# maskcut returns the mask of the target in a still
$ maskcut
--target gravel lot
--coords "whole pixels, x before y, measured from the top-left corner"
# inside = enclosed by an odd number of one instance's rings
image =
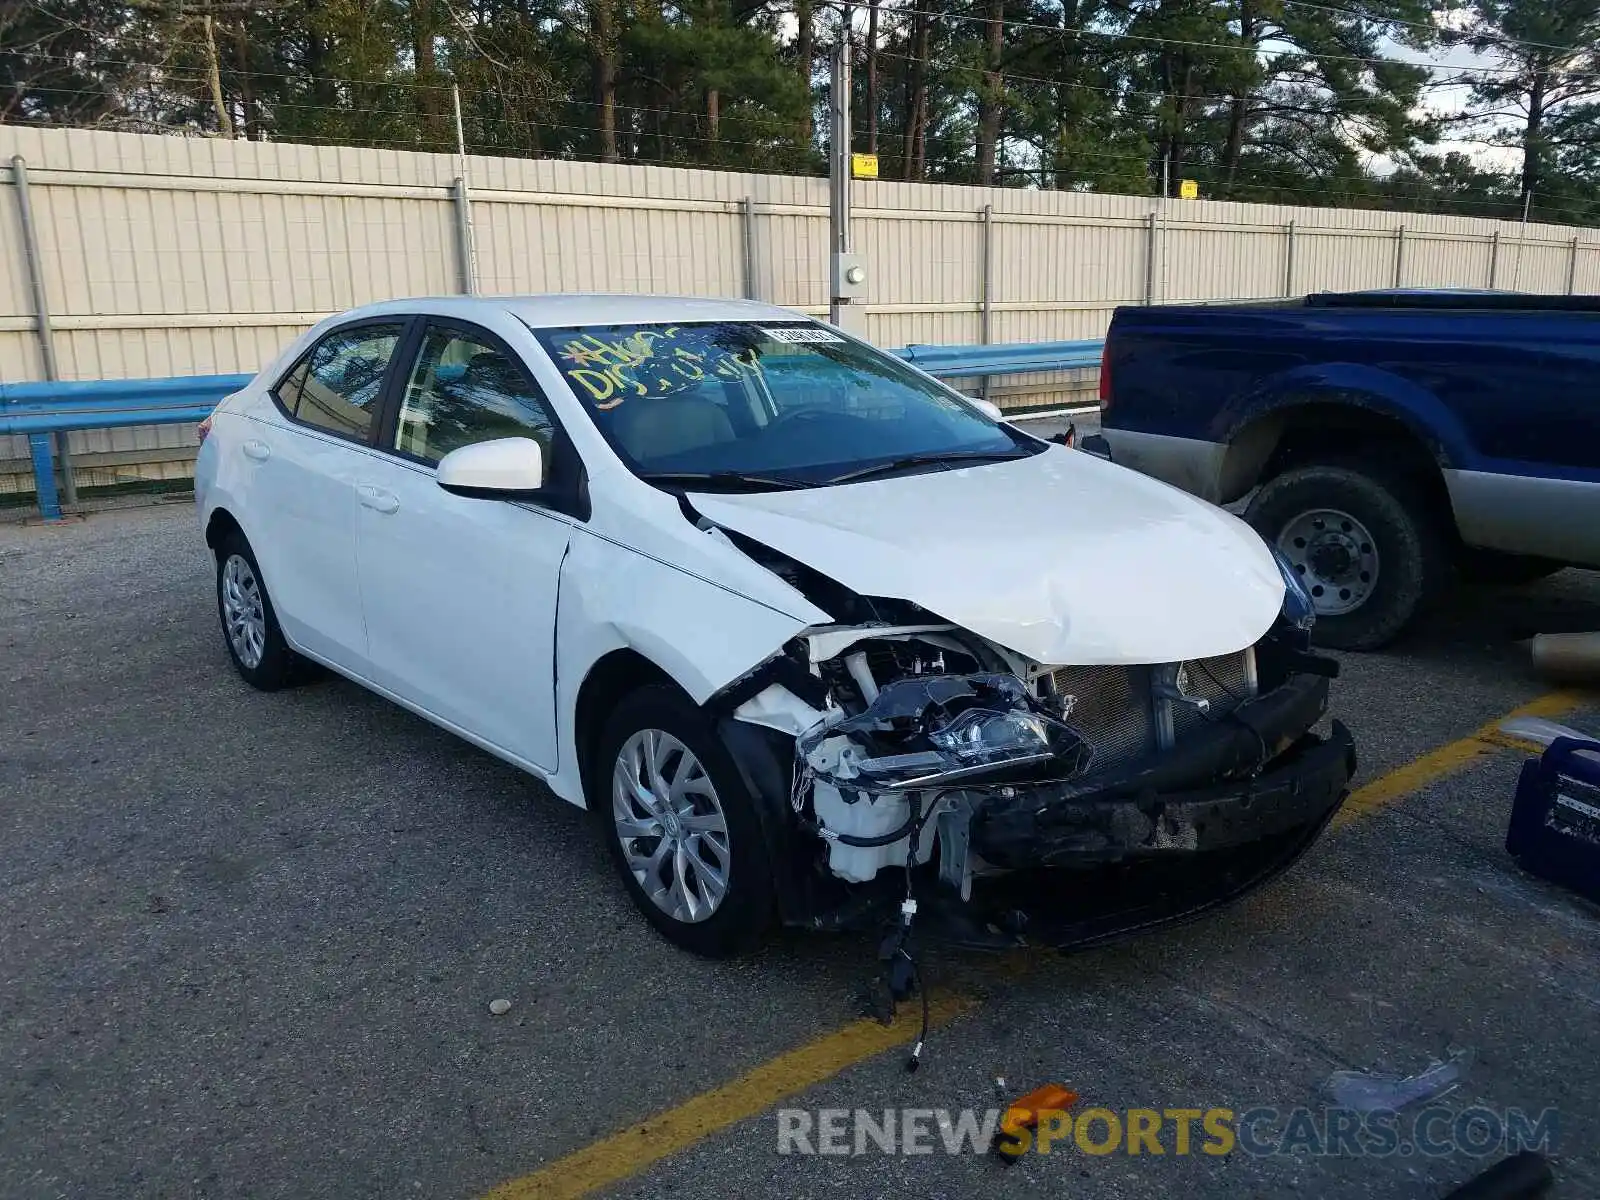
[[[0,1194],[9,1197],[471,1197],[732,1077],[853,1018],[872,955],[865,941],[790,938],[741,963],[703,963],[669,949],[632,912],[583,816],[513,770],[341,679],[264,697],[232,674],[215,625],[210,564],[188,504],[165,504],[56,527],[0,525],[0,791],[0,890],[9,924],[0,948]],[[1324,840],[1287,878],[1217,918],[1104,950],[1028,963],[944,957],[932,965],[941,985],[979,996],[980,1007],[934,1036],[923,1071],[907,1077],[897,1053],[868,1060],[804,1094],[804,1107],[989,1106],[997,1073],[1020,1089],[1059,1079],[1110,1108],[1316,1105],[1329,1072],[1346,1067],[1413,1073],[1456,1046],[1477,1056],[1450,1105],[1560,1109],[1560,1196],[1600,1195],[1600,922],[1594,909],[1518,874],[1499,849],[1518,757],[1506,750]],[[1436,1197],[1483,1166],[1471,1158],[1038,1157],[1006,1171],[979,1157],[779,1157],[774,1114],[727,1129],[619,1186],[628,1195],[1002,1195]],[[1530,589],[1468,592],[1392,653],[1348,659],[1334,707],[1357,736],[1365,780],[1393,769],[1542,693],[1516,641],[1535,632],[1600,627],[1600,576],[1569,571]],[[1600,704],[1569,719],[1600,730]]]

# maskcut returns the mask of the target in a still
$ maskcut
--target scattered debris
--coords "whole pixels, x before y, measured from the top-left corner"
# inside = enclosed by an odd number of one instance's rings
[[[1535,670],[1548,678],[1571,681],[1589,681],[1600,680],[1600,632],[1586,633],[1543,634],[1532,638],[1531,649]]]
[[[489,1011],[491,1015],[500,1016],[506,1014],[513,1007],[510,1000],[502,998],[498,998],[491,1001],[488,1006]]]
[[[1547,747],[1557,739],[1562,737],[1580,740],[1594,740],[1591,735],[1544,718],[1527,716],[1507,718],[1499,726],[1499,731],[1510,737]]]
[[[1464,1078],[1474,1059],[1473,1051],[1464,1049],[1454,1052],[1443,1062],[1436,1063],[1416,1075],[1404,1077],[1350,1070],[1335,1071],[1328,1079],[1325,1087],[1335,1105],[1360,1112],[1399,1111],[1413,1104],[1446,1094]]]
[[[1078,1099],[1078,1094],[1059,1084],[1046,1084],[1030,1092],[1008,1105],[991,1147],[992,1152],[1003,1164],[1010,1165],[1030,1148],[1033,1133],[1043,1120],[1053,1116],[1058,1120]],[[1004,1087],[1004,1077],[996,1077],[997,1087]]]
[[[1554,1184],[1553,1172],[1544,1156],[1532,1151],[1523,1151],[1503,1160],[1449,1194],[1444,1200],[1532,1200],[1545,1194]]]

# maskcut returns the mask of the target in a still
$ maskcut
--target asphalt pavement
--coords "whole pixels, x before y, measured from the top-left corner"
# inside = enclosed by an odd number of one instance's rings
[[[632,910],[582,812],[553,799],[528,777],[336,677],[272,696],[252,692],[231,672],[215,621],[211,565],[188,504],[163,504],[56,527],[0,525],[0,894],[8,926],[0,945],[0,1197],[474,1197],[686,1101],[856,1018],[873,951],[864,939],[787,937],[746,961],[705,963],[671,949]],[[1033,1155],[1007,1171],[979,1155],[780,1156],[778,1108],[981,1108],[994,1104],[997,1073],[1013,1092],[1058,1079],[1110,1111],[1325,1106],[1327,1077],[1341,1068],[1410,1075],[1458,1051],[1472,1058],[1448,1107],[1559,1113],[1558,1197],[1600,1195],[1600,920],[1595,909],[1516,871],[1500,848],[1519,755],[1509,749],[1482,756],[1326,838],[1284,879],[1213,919],[1073,957],[935,957],[934,986],[973,998],[974,1007],[934,1033],[922,1071],[906,1075],[899,1051],[873,1056],[616,1184],[616,1195],[951,1196],[975,1195],[1437,1197],[1490,1161],[1465,1154],[1082,1154]],[[1600,628],[1600,575],[1570,571],[1530,588],[1465,591],[1390,653],[1347,657],[1333,706],[1357,736],[1364,781],[1389,773],[1549,690],[1528,672],[1521,640],[1536,632]],[[1566,718],[1600,731],[1600,702]]]

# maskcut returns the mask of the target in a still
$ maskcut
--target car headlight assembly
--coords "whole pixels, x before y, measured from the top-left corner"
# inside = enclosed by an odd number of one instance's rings
[[[1275,547],[1270,547],[1285,584],[1285,593],[1282,613],[1286,621],[1293,627],[1304,632],[1309,632],[1315,624],[1316,616],[1313,600],[1298,573],[1284,554]]]

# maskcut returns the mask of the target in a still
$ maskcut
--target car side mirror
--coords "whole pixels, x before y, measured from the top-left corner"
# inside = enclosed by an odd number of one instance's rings
[[[1004,420],[1002,411],[998,405],[987,399],[981,398],[971,398],[970,403],[995,421],[1000,421]]]
[[[477,443],[461,447],[445,455],[435,469],[436,482],[446,491],[466,497],[512,499],[538,492],[545,485],[543,452],[539,443],[529,438],[512,437]]]

